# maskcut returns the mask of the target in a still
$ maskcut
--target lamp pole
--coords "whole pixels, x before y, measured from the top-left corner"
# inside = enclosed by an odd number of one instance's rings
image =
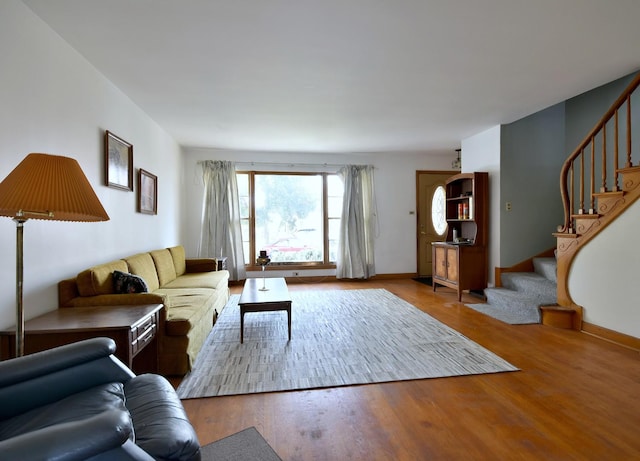
[[[23,217],[17,217],[13,219],[17,226],[16,241],[16,357],[20,357],[24,355],[24,320],[23,297],[23,236],[24,224],[27,219]]]

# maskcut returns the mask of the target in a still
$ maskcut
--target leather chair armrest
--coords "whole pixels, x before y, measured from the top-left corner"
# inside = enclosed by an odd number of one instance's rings
[[[0,419],[8,418],[36,407],[47,404],[83,390],[102,384],[116,381],[124,383],[136,375],[113,355],[116,347],[114,341],[109,338],[93,338],[33,354],[0,362],[0,403]]]
[[[95,457],[113,460],[153,460],[153,458],[130,441],[132,435],[131,422],[129,413],[116,409],[103,412],[86,419],[55,425],[0,441],[0,449],[3,459],[31,460],[54,459],[58,461],[95,459]]]

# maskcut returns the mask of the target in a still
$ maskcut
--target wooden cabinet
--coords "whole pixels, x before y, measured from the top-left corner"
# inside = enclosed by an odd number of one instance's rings
[[[446,181],[446,216],[448,227],[445,241],[432,243],[433,277],[433,288],[434,292],[439,284],[456,290],[460,302],[462,290],[482,290],[487,287],[488,271],[487,246],[488,234],[488,173],[482,172],[457,174]]]
[[[434,276],[440,279],[456,283],[458,279],[458,252],[456,247],[441,245],[433,245],[433,261],[438,261],[434,263],[433,272]]]

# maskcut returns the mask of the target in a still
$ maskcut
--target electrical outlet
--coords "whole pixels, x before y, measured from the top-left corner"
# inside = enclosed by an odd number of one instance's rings
[[[512,203],[510,202],[506,202],[506,203],[505,207],[508,212],[512,210]]]

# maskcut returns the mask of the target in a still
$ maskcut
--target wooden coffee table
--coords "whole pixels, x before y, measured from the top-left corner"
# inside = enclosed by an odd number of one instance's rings
[[[241,343],[243,343],[244,323],[244,315],[248,312],[260,312],[284,310],[287,312],[288,324],[288,339],[291,340],[291,300],[287,286],[284,278],[269,278],[263,279],[259,278],[250,278],[246,280],[239,302],[240,312],[240,337]],[[263,282],[267,289],[263,292]]]

